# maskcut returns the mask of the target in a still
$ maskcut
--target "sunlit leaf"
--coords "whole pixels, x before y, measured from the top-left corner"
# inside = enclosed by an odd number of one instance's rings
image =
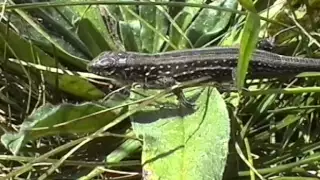
[[[230,124],[228,114],[225,103],[218,92],[209,87],[203,90],[199,90],[195,92],[190,92],[187,97],[195,97],[199,96],[196,101],[198,107],[193,110],[189,108],[177,107],[149,108],[143,109],[132,118],[134,132],[143,140],[143,144],[142,161],[145,178],[152,179],[174,179],[178,180],[197,179],[221,179],[223,174],[226,162],[226,158],[228,153],[228,144],[230,136]],[[174,97],[164,99],[175,103]]]
[[[2,136],[1,139],[2,144],[7,148],[14,154],[17,154],[22,147],[28,142],[42,137],[56,135],[62,135],[78,133],[87,133],[92,132],[111,122],[118,116],[119,111],[107,111],[102,113],[92,114],[103,110],[107,107],[98,104],[92,103],[85,103],[77,105],[69,104],[62,104],[55,106],[47,104],[37,109],[37,111],[30,115],[21,125],[19,132],[14,134],[12,133],[7,133]]]

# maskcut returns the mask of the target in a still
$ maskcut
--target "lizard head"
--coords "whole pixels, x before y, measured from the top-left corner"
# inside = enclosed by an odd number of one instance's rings
[[[116,80],[129,82],[130,81],[138,81],[144,79],[143,75],[145,74],[144,70],[141,68],[141,64],[135,64],[137,61],[137,53],[133,52],[115,52],[107,51],[100,54],[89,63],[87,67],[88,71],[101,76],[112,78]]]
[[[100,54],[89,63],[87,67],[89,72],[97,73],[104,72],[102,73],[106,75],[110,75],[114,74],[117,69],[120,69],[127,66],[127,62],[128,56],[126,53],[122,53],[106,51],[107,52],[103,52]]]
[[[124,70],[128,65],[128,63],[127,63],[130,58],[130,54],[123,52],[116,52],[106,51],[101,53],[88,64],[87,68],[89,72],[103,76],[112,78],[121,81],[127,79],[127,74]]]

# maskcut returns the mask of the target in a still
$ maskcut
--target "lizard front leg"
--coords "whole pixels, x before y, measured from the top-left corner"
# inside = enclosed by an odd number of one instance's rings
[[[151,81],[146,81],[145,85],[145,88],[156,89],[165,89],[173,86],[178,84],[178,83],[174,78],[170,77],[161,77]],[[174,89],[173,92],[177,97],[179,101],[183,105],[186,107],[191,108],[192,108],[196,105],[192,102],[188,101],[183,93],[182,89],[180,88],[176,88],[178,89]]]

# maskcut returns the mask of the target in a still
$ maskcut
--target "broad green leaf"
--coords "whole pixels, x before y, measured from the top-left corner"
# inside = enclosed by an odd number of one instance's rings
[[[33,19],[40,18],[44,24],[49,24],[55,29],[55,33],[50,30],[46,30],[47,34],[51,36],[49,37],[58,44],[65,50],[69,53],[73,55],[78,57],[85,58],[86,56],[84,52],[78,50],[78,46],[82,44],[80,40],[75,37],[73,32],[71,32],[72,27],[69,22],[65,22],[63,18],[54,10],[49,13],[41,9],[37,9],[30,12],[37,12],[36,15],[32,16],[28,14],[24,13],[20,13],[20,15],[15,13],[10,13],[10,21],[14,26],[15,28],[19,30],[19,35],[27,38],[33,41],[33,43],[39,46],[43,50],[50,53],[55,54],[55,56],[64,59],[68,62],[77,62],[78,60],[71,56],[62,52],[57,48],[53,49],[52,44],[48,39],[39,33],[39,30],[31,25],[31,24],[26,22],[25,19]],[[41,26],[43,28],[47,28],[42,26]]]
[[[22,147],[29,141],[35,140],[41,137],[56,135],[70,134],[79,133],[89,133],[94,131],[111,122],[118,116],[119,112],[117,111],[107,111],[102,113],[92,114],[106,109],[105,107],[98,104],[92,103],[84,103],[79,105],[67,104],[63,104],[56,106],[51,105],[47,104],[39,108],[35,112],[25,119],[21,126],[19,132],[14,134],[10,133],[7,133],[2,136],[1,139],[2,144],[14,154],[17,154]]]
[[[139,13],[141,17],[145,20],[145,22],[152,26],[160,33],[164,36],[166,35],[168,27],[167,19],[164,13],[167,13],[167,7],[163,6],[139,6]],[[140,36],[142,37],[141,42],[142,40],[142,51],[152,53],[159,52],[164,42],[164,41],[160,36],[147,26],[143,23],[141,23],[141,27]],[[161,0],[161,2],[168,2],[168,0]],[[169,16],[168,13],[167,16]]]
[[[135,114],[132,118],[133,129],[137,136],[143,140],[142,160],[144,176],[148,179],[177,180],[205,179],[212,180],[214,179],[218,180],[222,179],[228,152],[228,144],[230,136],[230,124],[228,114],[225,103],[218,91],[209,87],[207,87],[202,90],[192,91],[187,94],[188,98],[192,97],[197,99],[196,102],[197,106],[194,110],[189,108],[184,108],[180,106],[148,107]],[[163,99],[167,102],[175,102],[175,97]]]
[[[19,9],[14,9],[15,13],[19,15],[22,20],[23,18],[23,24],[27,23],[30,29],[35,29],[32,31],[34,35],[36,31],[39,35],[36,40],[39,44],[43,44],[52,45],[51,49],[47,47],[46,49],[57,57],[61,57],[60,61],[65,61],[70,64],[76,67],[84,70],[86,67],[86,61],[81,56],[86,55],[86,49],[81,41],[76,37],[66,28],[70,27],[59,23],[61,18],[57,20],[53,17],[52,17],[46,12],[42,10],[37,11],[32,13],[40,15],[35,17],[31,17],[28,13]],[[43,24],[48,25],[48,29],[43,27],[45,26],[34,20],[39,18],[44,20]],[[72,47],[70,46],[64,46],[64,44],[71,44],[79,46]],[[81,54],[80,51],[73,52],[78,48],[82,49]],[[25,33],[26,37],[30,37],[28,33]],[[39,41],[39,38],[44,39]],[[9,2],[13,4],[12,0]],[[64,41],[68,39],[68,42]],[[71,54],[70,52],[75,53]],[[61,36],[57,38],[57,36]],[[67,51],[71,49],[71,51]],[[54,12],[56,11],[51,11]],[[63,22],[66,23],[68,22]]]
[[[0,42],[1,48],[4,48],[6,44],[10,54],[17,59],[32,63],[39,64],[50,67],[55,67],[62,68],[56,60],[44,52],[36,46],[34,46],[29,42],[21,37],[17,34],[11,30],[7,30],[5,24],[0,23]],[[87,99],[95,99],[103,97],[104,93],[99,90],[85,79],[76,76],[66,75],[62,75],[48,72],[44,71],[43,73],[45,82],[52,86],[74,95]],[[18,64],[11,63],[6,62],[6,68],[12,69],[23,74],[25,73]],[[39,72],[32,70],[33,74],[34,73],[40,78]],[[10,41],[5,41],[8,39],[5,37],[10,37]]]
[[[71,45],[74,49],[73,55],[87,58],[88,57],[92,57],[92,55],[88,50],[87,45],[82,42],[79,38],[76,33],[76,24],[74,21],[73,23],[71,18],[75,18],[76,14],[74,12],[63,9],[65,11],[59,11],[59,9],[54,9],[50,8],[52,9],[37,9],[36,11],[38,15],[39,13],[39,17],[43,19],[43,24],[50,24],[52,29],[54,29],[54,32],[51,31],[50,26],[45,29],[44,29],[50,36],[50,38],[54,40],[62,47],[68,47],[68,45]],[[52,43],[42,36],[41,39],[43,39],[47,44],[52,45]],[[38,31],[40,31],[36,28],[33,28]],[[71,16],[69,20],[68,15]],[[67,61],[70,63],[75,63],[73,62]]]
[[[201,47],[207,43],[209,42],[226,28],[230,22],[232,16],[232,12],[217,11],[219,10],[209,9],[203,9],[192,23],[188,29],[187,31],[187,35],[195,47]],[[237,7],[237,0],[226,0],[222,1],[213,1],[210,5],[223,7],[225,8],[236,9]]]

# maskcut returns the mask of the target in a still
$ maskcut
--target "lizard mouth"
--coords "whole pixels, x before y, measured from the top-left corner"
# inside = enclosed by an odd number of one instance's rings
[[[102,76],[112,76],[115,72],[117,70],[110,70],[109,68],[109,70],[101,68],[90,67],[89,69],[88,67],[88,71],[94,74],[96,74]]]

